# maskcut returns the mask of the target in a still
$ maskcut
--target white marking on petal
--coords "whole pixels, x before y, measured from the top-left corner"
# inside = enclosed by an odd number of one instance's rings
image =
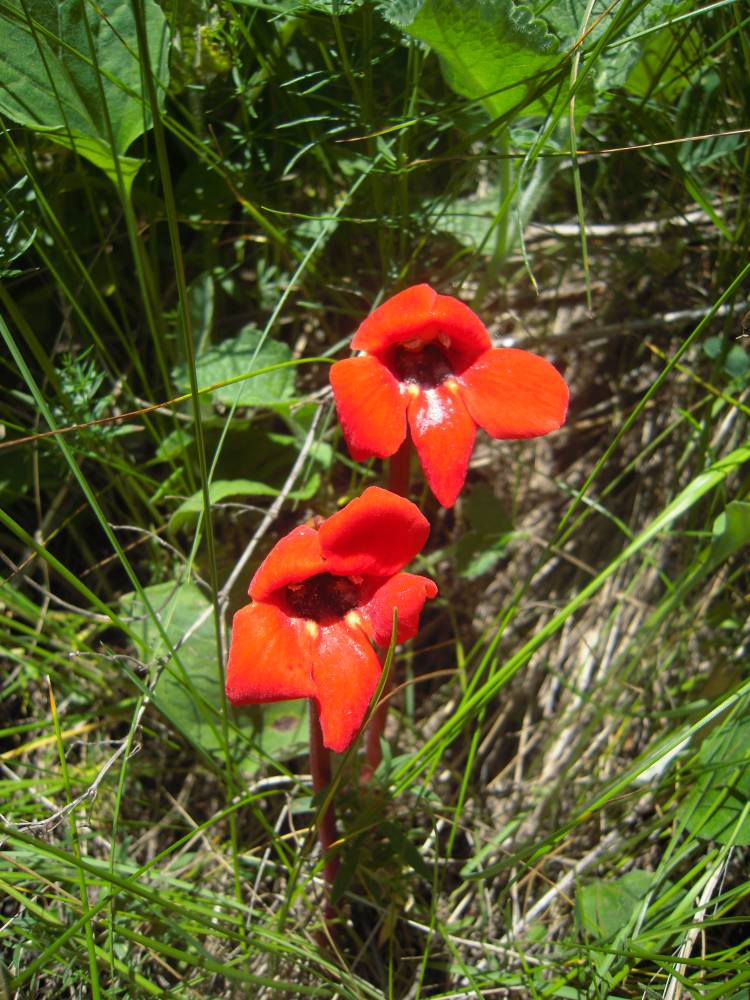
[[[426,390],[425,394],[427,405],[420,410],[417,419],[417,424],[418,428],[421,432],[444,422],[446,415],[446,409],[445,404],[439,393],[434,390]]]
[[[353,628],[356,627],[362,627],[362,621],[361,617],[358,612],[353,610],[346,613],[345,620],[348,625]]]

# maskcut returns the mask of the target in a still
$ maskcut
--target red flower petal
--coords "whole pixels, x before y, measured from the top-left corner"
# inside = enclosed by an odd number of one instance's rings
[[[491,346],[489,335],[478,317],[468,306],[451,296],[439,295],[428,284],[420,284],[407,289],[389,299],[379,307],[361,324],[352,341],[352,349],[382,354],[394,345],[418,338],[428,342],[442,333],[450,339],[452,351],[466,363]]]
[[[408,416],[412,436],[428,485],[442,506],[449,507],[454,504],[463,486],[476,432],[475,422],[469,414],[458,392],[449,390],[447,382],[433,389],[422,389],[410,402]]]
[[[315,697],[319,712],[324,745],[339,753],[347,749],[360,727],[380,677],[381,665],[375,652],[363,632],[341,623],[321,628],[316,646],[313,674],[317,691]]]
[[[374,456],[383,458],[394,454],[406,436],[406,415],[407,401],[393,375],[375,357],[363,356],[336,362],[330,370],[330,379],[339,418],[350,453],[357,461]]]
[[[309,697],[316,693],[312,673],[312,658],[309,651],[310,638],[302,620],[291,620],[273,605],[258,603],[242,607],[234,616],[226,679],[226,693],[231,703],[237,705],[259,703]]]
[[[278,589],[292,583],[301,582],[313,576],[326,571],[321,551],[318,532],[307,525],[301,525],[279,540],[258,568],[250,584],[249,593],[256,600],[262,601],[267,599]]]
[[[419,617],[426,601],[436,596],[438,589],[433,581],[424,577],[407,573],[400,573],[382,582],[366,604],[357,609],[359,614],[372,626],[375,642],[379,645],[386,647],[390,644],[392,628],[393,608],[397,608],[397,642],[404,642],[416,635],[419,625]]]
[[[429,523],[413,503],[379,487],[369,487],[362,494],[324,522],[318,533],[327,571],[336,575],[389,576],[401,570],[421,549],[429,534]]]
[[[565,422],[569,395],[568,388],[563,378],[549,362],[535,354],[517,349],[494,349],[485,353],[459,377],[464,400],[471,416],[490,436],[500,439],[520,439],[543,435],[560,427]]]

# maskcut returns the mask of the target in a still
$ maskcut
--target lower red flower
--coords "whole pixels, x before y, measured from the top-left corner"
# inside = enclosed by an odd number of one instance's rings
[[[543,435],[563,425],[567,414],[568,390],[564,379],[548,361],[532,353],[516,349],[493,348],[487,331],[472,309],[453,297],[439,294],[424,283],[401,291],[374,311],[359,327],[350,345],[364,354],[335,363],[329,372],[338,413],[350,453],[357,460],[394,455],[410,431],[429,486],[441,505],[453,506],[464,483],[477,425],[497,439],[519,439]]]
[[[340,753],[349,746],[360,727],[380,676],[382,666],[370,642],[387,647],[391,638],[393,610],[397,609],[397,641],[402,643],[416,634],[425,600],[436,596],[437,586],[428,578],[400,572],[422,547],[429,533],[429,524],[413,503],[374,486],[316,527],[308,523],[297,528],[280,540],[259,567],[248,589],[254,602],[236,612],[233,623],[226,682],[227,697],[235,706],[308,697],[316,700],[325,746]]]

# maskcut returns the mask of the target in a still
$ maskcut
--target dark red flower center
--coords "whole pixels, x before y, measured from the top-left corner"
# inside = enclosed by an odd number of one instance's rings
[[[342,618],[357,605],[359,596],[359,587],[354,581],[346,577],[341,577],[323,573],[297,584],[291,584],[286,587],[286,599],[294,615],[318,622],[335,618]]]
[[[393,353],[391,364],[392,371],[401,382],[416,385],[424,389],[435,388],[454,375],[453,369],[442,347],[433,341],[415,349],[399,345]]]

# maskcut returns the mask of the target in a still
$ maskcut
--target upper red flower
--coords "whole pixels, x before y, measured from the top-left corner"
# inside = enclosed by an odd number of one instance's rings
[[[234,616],[225,687],[230,701],[236,705],[304,698],[316,699],[325,746],[340,753],[347,748],[359,729],[381,674],[381,664],[369,640],[386,647],[391,640],[393,609],[397,609],[397,642],[414,637],[425,601],[438,593],[436,585],[427,578],[399,571],[420,551],[429,534],[429,524],[413,503],[378,487],[370,487],[358,498],[316,527],[309,523],[295,529],[279,541],[259,567],[248,589],[254,603],[240,609]]]
[[[493,348],[487,330],[473,311],[457,299],[438,293],[423,283],[400,292],[378,308],[359,326],[350,346],[364,354],[335,363],[329,372],[337,409],[349,450],[356,461],[375,456],[385,458],[395,453],[406,438],[407,423],[430,489],[443,506],[453,506],[464,482],[478,424],[493,438],[514,439],[541,436],[563,425],[567,413],[568,389],[564,379],[547,360],[520,349]]]

